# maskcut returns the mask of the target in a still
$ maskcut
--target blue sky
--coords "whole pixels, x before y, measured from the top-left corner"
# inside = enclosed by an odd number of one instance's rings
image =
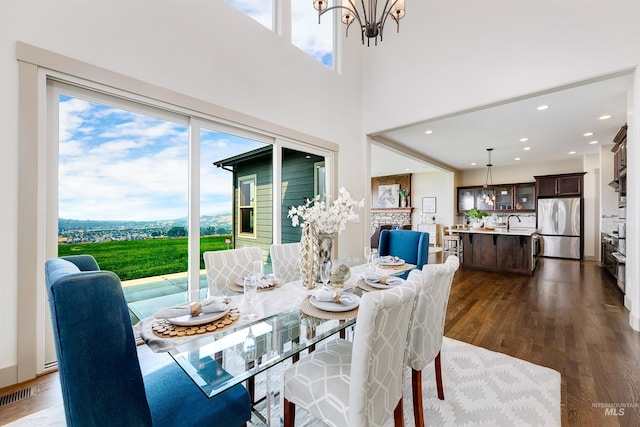
[[[181,218],[187,216],[188,166],[188,131],[185,125],[75,98],[61,96],[59,106],[59,217],[77,219],[106,220],[148,220]],[[231,212],[231,172],[215,167],[213,162],[257,148],[264,144],[222,133],[206,130],[201,135],[201,215]]]

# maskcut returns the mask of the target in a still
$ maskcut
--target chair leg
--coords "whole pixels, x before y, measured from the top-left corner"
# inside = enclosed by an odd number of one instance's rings
[[[295,404],[289,401],[288,399],[284,398],[283,409],[283,414],[284,418],[283,423],[283,427],[295,427]]]
[[[444,400],[444,396],[442,379],[441,366],[441,353],[439,352],[436,357],[435,360],[435,371],[438,397],[440,400]]]
[[[403,398],[401,397],[394,411],[394,426],[397,427],[402,427],[404,426],[403,405]],[[294,426],[289,426],[292,427]]]
[[[417,427],[424,427],[424,416],[422,400],[423,400],[422,389],[422,371],[412,369],[412,394],[414,415],[415,425]]]

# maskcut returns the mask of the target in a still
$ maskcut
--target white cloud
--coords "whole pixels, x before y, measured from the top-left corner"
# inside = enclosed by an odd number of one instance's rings
[[[72,98],[60,103],[60,129],[64,129],[65,139],[59,142],[59,216],[64,218],[106,220],[148,220],[177,218],[187,216],[188,178],[188,135],[186,126]],[[264,144],[213,131],[203,131],[201,146],[201,214],[211,214],[231,210],[231,172],[215,167],[212,162],[254,149]]]

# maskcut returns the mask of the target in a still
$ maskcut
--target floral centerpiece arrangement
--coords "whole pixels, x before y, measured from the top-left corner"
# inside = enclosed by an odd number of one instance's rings
[[[343,186],[339,190],[339,196],[330,204],[321,200],[319,195],[307,200],[306,204],[295,207],[291,207],[288,213],[294,227],[298,226],[302,222],[306,222],[312,225],[318,233],[334,234],[339,233],[346,229],[346,222],[354,222],[359,219],[359,215],[357,211],[364,206],[364,199],[358,202],[353,199],[348,191]]]
[[[312,288],[316,281],[320,265],[330,260],[333,240],[335,236],[345,230],[347,222],[356,222],[359,218],[358,210],[364,206],[364,199],[358,202],[354,200],[345,188],[341,187],[339,191],[339,196],[330,203],[321,200],[319,195],[311,199],[307,199],[305,204],[290,208],[288,215],[294,227],[301,225],[303,229],[301,240],[301,260],[300,268],[303,282],[308,288]]]

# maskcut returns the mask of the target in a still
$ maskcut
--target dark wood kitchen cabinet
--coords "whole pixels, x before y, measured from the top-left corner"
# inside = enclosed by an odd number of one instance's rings
[[[492,214],[504,214],[517,211],[520,212],[535,212],[535,183],[529,183],[507,184],[499,184],[489,188],[495,193],[495,202],[493,206],[487,203],[482,196],[486,193],[486,189],[482,186],[457,187],[457,209],[459,213],[464,213],[473,208]]]
[[[583,191],[583,183],[585,172],[579,172],[581,173],[576,173],[541,176],[535,176],[536,182],[536,189],[537,197],[541,198],[546,197],[581,196]]]
[[[463,243],[463,267],[467,268],[518,274],[533,274],[534,264],[532,250],[532,237],[528,235],[516,235],[504,233],[470,232],[461,232]]]

